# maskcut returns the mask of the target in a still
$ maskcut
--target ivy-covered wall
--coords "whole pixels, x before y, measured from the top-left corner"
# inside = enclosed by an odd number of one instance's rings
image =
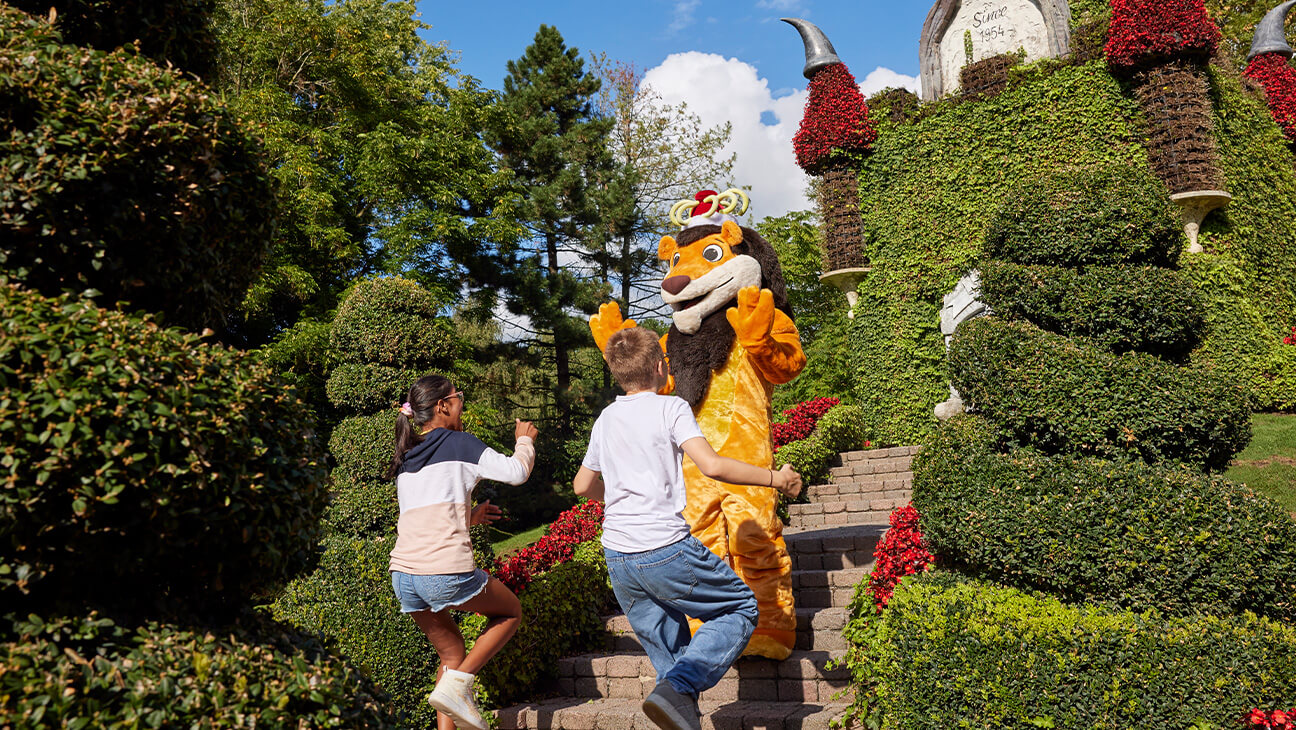
[[[1054,170],[1111,163],[1147,166],[1139,107],[1101,59],[1082,63],[1048,60],[1014,69],[1006,91],[980,102],[949,99],[924,107],[901,122],[891,120],[881,96],[869,104],[880,133],[872,154],[860,160],[864,245],[873,270],[862,283],[850,339],[859,366],[854,399],[864,408],[866,427],[886,443],[916,443],[937,424],[931,409],[948,396],[945,347],[939,328],[940,299],[978,262],[987,222],[1017,182]],[[1259,410],[1296,409],[1296,348],[1281,345],[1282,338],[1296,322],[1296,179],[1292,155],[1257,91],[1246,89],[1233,69],[1217,68],[1211,75],[1220,166],[1234,199],[1227,211],[1208,217],[1201,239],[1208,254],[1184,255],[1183,264],[1205,296],[1210,333],[1192,357],[1196,366],[1212,362],[1252,387]],[[1072,8],[1077,21],[1089,17],[1091,10]]]

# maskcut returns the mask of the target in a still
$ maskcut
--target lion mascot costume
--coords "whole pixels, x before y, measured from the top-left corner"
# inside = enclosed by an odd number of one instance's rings
[[[673,207],[671,218],[684,230],[660,240],[658,256],[670,266],[660,286],[662,299],[674,309],[671,329],[661,340],[671,376],[662,393],[673,393],[690,404],[703,434],[719,454],[760,466],[772,467],[771,398],[774,385],[788,382],[803,370],[806,359],[788,309],[785,281],[774,249],[754,230],[740,226],[730,213],[748,201],[740,191],[732,190],[719,194],[707,190]],[[776,510],[780,495],[774,489],[727,484],[705,477],[686,455],[683,464],[687,493],[685,515],[694,536],[730,566],[756,594],[759,611],[758,625],[743,654],[787,659],[795,644],[796,619],[791,582],[791,563]],[[609,337],[619,329],[635,326],[634,320],[623,320],[616,302],[604,304],[589,322],[596,342],[602,352]]]

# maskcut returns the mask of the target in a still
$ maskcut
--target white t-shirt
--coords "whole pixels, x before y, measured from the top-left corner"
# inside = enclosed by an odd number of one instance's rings
[[[687,537],[691,529],[681,515],[687,501],[682,466],[682,443],[703,435],[688,404],[677,397],[644,392],[619,397],[602,412],[594,424],[583,466],[601,473],[604,484],[605,509],[602,546],[618,552],[638,553],[668,545]]]

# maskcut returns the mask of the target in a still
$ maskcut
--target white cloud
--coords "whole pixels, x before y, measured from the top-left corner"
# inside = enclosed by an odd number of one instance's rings
[[[771,9],[783,12],[803,12],[803,0],[758,0],[755,7],[765,9]]]
[[[751,64],[713,54],[694,51],[669,55],[661,64],[645,72],[643,83],[652,87],[667,104],[687,103],[690,112],[697,114],[706,127],[732,123],[731,142],[724,152],[737,154],[733,183],[751,186],[752,205],[748,218],[753,221],[811,207],[806,194],[809,179],[796,164],[791,141],[800,124],[808,92],[803,88],[776,98],[768,83]],[[859,85],[866,96],[889,86],[918,90],[919,80],[879,66]],[[773,118],[774,124],[761,123],[765,112]],[[789,0],[764,0],[770,2],[785,2]]]
[[[679,0],[674,6],[672,13],[672,20],[668,27],[668,31],[672,34],[677,33],[690,27],[695,24],[694,12],[701,3],[701,0]]]

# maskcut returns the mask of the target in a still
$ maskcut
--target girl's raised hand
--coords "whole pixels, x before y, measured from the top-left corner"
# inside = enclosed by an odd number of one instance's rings
[[[531,421],[522,421],[519,419],[515,419],[515,439],[519,439],[523,437],[528,437],[534,440],[538,434],[538,430]]]
[[[469,525],[490,524],[500,519],[503,513],[501,508],[492,504],[488,499],[472,509],[470,516]]]

